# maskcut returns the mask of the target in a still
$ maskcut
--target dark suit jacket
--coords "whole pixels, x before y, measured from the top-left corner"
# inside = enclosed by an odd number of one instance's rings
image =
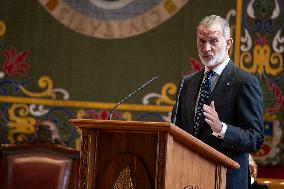
[[[175,115],[176,109],[176,105],[173,107],[172,118],[176,116],[176,125],[234,160],[240,164],[240,169],[236,170],[228,169],[227,174],[226,189],[247,189],[248,185],[247,181],[248,175],[248,153],[257,151],[263,142],[263,102],[262,95],[259,83],[256,77],[236,67],[231,60],[224,69],[215,86],[207,103],[209,105],[211,101],[215,101],[215,107],[221,121],[227,124],[227,130],[223,139],[219,139],[212,135],[212,131],[209,125],[204,120],[202,126],[197,135],[194,135],[193,125],[194,123],[195,106],[201,83],[203,79],[204,69],[198,72],[189,75],[185,77],[183,87],[180,93],[177,114]]]

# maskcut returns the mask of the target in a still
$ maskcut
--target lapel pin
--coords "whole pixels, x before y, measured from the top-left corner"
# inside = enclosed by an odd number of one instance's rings
[[[230,82],[229,82],[225,85],[229,86],[230,84]]]

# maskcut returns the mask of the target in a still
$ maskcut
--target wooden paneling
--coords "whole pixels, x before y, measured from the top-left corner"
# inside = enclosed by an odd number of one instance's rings
[[[166,179],[167,181],[166,185],[166,189],[178,189],[187,187],[192,186],[198,188],[215,188],[216,164],[208,161],[203,157],[198,154],[188,151],[186,146],[178,142],[174,141],[172,137],[171,137],[168,142],[167,162],[168,161],[170,162],[167,164]],[[224,189],[226,169],[221,169],[219,177],[223,176],[222,185]]]
[[[96,185],[98,189],[111,188],[121,172],[130,164],[133,168],[135,173],[136,189],[143,188],[154,188],[156,175],[157,146],[158,142],[158,133],[145,133],[141,132],[137,133],[133,132],[113,132],[101,130],[102,131],[98,131],[98,138],[97,142],[99,155],[97,166],[96,179]]]

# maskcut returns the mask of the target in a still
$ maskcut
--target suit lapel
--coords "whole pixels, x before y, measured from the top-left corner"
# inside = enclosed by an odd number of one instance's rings
[[[200,87],[204,74],[204,69],[203,69],[197,73],[189,80],[190,82],[188,83],[186,95],[186,109],[188,112],[188,121],[190,126],[191,133],[195,133],[193,131],[194,118],[195,114],[195,107],[199,91]]]
[[[224,94],[224,90],[225,90],[230,87],[231,87],[231,83],[234,78],[235,74],[235,68],[234,63],[230,60],[226,67],[225,67],[216,84],[215,87],[212,92],[210,97],[209,98],[208,103],[209,103],[213,100],[215,100],[221,98]],[[220,102],[222,103],[223,101],[221,100]]]

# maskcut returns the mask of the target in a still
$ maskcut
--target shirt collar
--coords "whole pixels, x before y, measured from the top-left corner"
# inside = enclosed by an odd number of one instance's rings
[[[213,70],[216,74],[221,75],[222,72],[228,63],[229,63],[230,59],[229,56],[225,61],[214,68]],[[205,65],[205,70],[204,74],[208,72],[206,71],[210,71],[209,70]]]
[[[252,176],[251,179],[251,186],[255,181],[255,180]]]

